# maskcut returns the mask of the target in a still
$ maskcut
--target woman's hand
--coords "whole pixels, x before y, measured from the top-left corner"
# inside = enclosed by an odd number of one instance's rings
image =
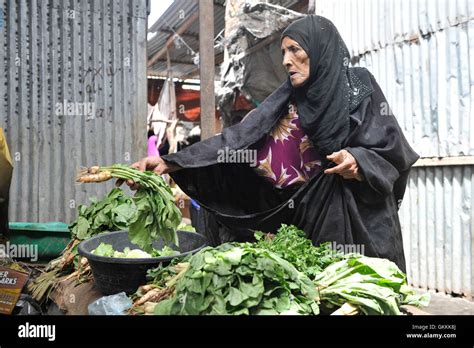
[[[326,174],[337,174],[341,175],[345,179],[354,179],[360,181],[364,180],[359,172],[359,170],[357,162],[353,156],[346,150],[342,150],[333,153],[326,158],[337,164],[334,168],[327,169],[323,172]]]
[[[141,171],[150,170],[158,175],[170,173],[181,169],[181,167],[175,164],[164,161],[161,157],[157,156],[150,156],[144,158],[141,160],[132,164],[131,167],[137,169]],[[132,190],[136,190],[140,187],[132,180],[127,180],[127,184]],[[123,184],[124,180],[119,178],[116,183],[117,187]]]

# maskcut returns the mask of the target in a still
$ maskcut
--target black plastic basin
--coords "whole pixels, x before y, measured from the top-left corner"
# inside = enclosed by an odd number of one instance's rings
[[[78,251],[80,255],[88,259],[94,277],[95,283],[101,292],[105,295],[115,294],[123,291],[129,294],[134,293],[139,286],[146,283],[146,274],[148,269],[154,268],[161,264],[168,265],[174,257],[182,257],[188,254],[197,252],[206,245],[206,238],[197,233],[184,231],[178,231],[179,247],[173,246],[173,249],[181,252],[178,255],[166,257],[146,258],[117,258],[105,257],[92,254],[91,251],[98,247],[102,243],[111,244],[114,250],[121,251],[126,247],[133,249],[139,248],[130,242],[127,231],[117,231],[98,235],[91,238],[80,243],[78,247]],[[155,241],[152,246],[158,250],[163,247],[163,241]]]

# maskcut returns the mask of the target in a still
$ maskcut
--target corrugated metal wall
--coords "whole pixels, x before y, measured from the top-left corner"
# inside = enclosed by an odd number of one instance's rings
[[[10,221],[28,221],[32,222],[59,221],[69,222],[75,218],[77,205],[89,202],[87,197],[104,195],[113,184],[75,185],[75,173],[79,167],[97,164],[128,163],[146,154],[146,54],[147,0],[0,0],[0,11],[3,15],[3,22],[0,18],[0,127],[4,127],[14,162],[14,174],[10,195]]]
[[[375,76],[384,92],[393,111],[411,144],[422,157],[465,156],[474,154],[474,0],[316,0],[316,13],[332,20],[342,35],[357,65],[367,67]],[[474,187],[473,166],[415,167],[412,171],[406,195],[400,211],[407,261],[407,270],[410,281],[416,286],[472,296],[474,291],[474,217],[472,209]]]
[[[446,166],[434,167],[414,168],[411,173],[407,190],[401,209],[400,214],[404,237],[404,243],[407,266],[408,276],[412,284],[420,287],[434,289],[449,293],[462,294],[469,297],[473,295],[473,272],[474,214],[472,208],[474,189],[474,166]]]

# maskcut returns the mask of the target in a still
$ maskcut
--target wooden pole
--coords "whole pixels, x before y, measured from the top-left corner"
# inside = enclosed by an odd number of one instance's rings
[[[308,3],[308,14],[315,14],[316,12],[316,0],[309,0]]]
[[[200,46],[199,55],[200,77],[200,103],[201,135],[201,140],[211,137],[215,134],[215,95],[214,90],[215,68],[214,45],[214,6],[212,0],[199,0],[199,42]]]
[[[167,66],[168,78],[165,83],[167,83],[169,88],[169,96],[170,110],[171,114],[169,115],[169,119],[172,120],[171,124],[168,126],[167,124],[166,134],[169,144],[169,153],[175,153],[177,149],[176,127],[178,122],[176,112],[176,100],[171,63],[169,52],[169,50],[166,50]]]

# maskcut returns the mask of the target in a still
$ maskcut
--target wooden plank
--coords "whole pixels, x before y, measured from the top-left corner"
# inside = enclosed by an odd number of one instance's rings
[[[199,0],[199,34],[200,38],[199,42],[200,46],[199,52],[200,60],[200,101],[201,111],[200,115],[201,123],[201,140],[211,137],[215,134],[215,93],[214,89],[215,69],[214,34],[214,10],[212,1],[204,0]]]
[[[443,166],[467,165],[474,165],[474,156],[452,156],[454,157],[449,157],[423,158],[419,159],[412,167],[420,167]]]

